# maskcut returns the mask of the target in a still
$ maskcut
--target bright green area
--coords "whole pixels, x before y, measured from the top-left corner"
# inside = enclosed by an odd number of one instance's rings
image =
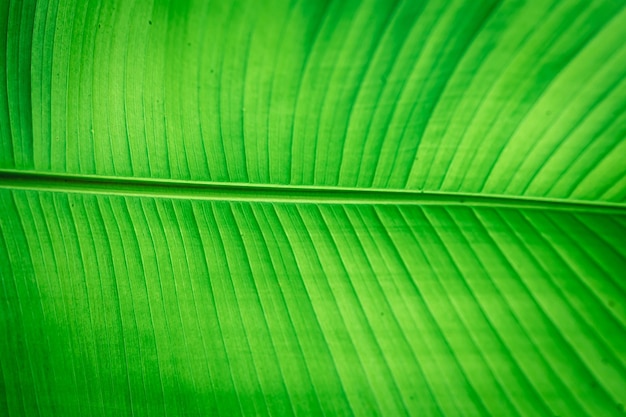
[[[626,4],[623,0],[443,1],[289,1],[123,0],[38,0],[11,0],[0,8],[0,27],[7,28],[6,67],[1,80],[0,112],[3,116],[0,167],[75,173],[301,185],[329,185],[537,196],[626,202]]]
[[[320,416],[623,416],[626,391],[626,3],[622,0],[406,0],[241,0],[11,0],[0,2],[0,416]]]
[[[626,249],[621,243],[626,232],[626,215],[609,216],[532,210],[453,207],[374,206],[201,202],[14,191],[1,191],[0,196],[5,213],[1,219],[0,259],[2,266],[2,332],[10,336],[0,344],[6,401],[0,405],[7,416],[232,415],[487,415],[502,416],[553,415],[590,416],[615,415],[622,409],[626,387],[626,283],[621,279],[626,268]]]

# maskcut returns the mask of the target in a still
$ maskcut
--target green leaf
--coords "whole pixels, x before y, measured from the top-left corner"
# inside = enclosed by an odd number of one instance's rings
[[[626,36],[626,3],[620,0],[575,1],[372,1],[8,0],[0,10],[0,164],[0,416],[395,415],[610,416],[623,414],[626,389]]]

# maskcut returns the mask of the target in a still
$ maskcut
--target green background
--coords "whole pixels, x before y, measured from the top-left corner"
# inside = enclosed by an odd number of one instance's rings
[[[0,8],[0,416],[95,416],[376,415],[611,416],[624,414],[626,383],[626,3],[621,0],[389,1],[7,0]]]

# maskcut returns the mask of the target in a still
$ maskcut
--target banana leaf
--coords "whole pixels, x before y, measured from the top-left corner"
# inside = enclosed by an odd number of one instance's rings
[[[626,413],[626,6],[623,0],[429,0],[265,0],[9,0],[0,4],[0,227],[0,415],[7,416],[375,416],[617,416]]]

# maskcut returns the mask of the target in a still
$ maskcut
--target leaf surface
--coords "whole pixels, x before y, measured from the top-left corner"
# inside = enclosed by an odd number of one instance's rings
[[[611,416],[623,414],[626,389],[626,118],[626,4],[622,1],[324,1],[8,0],[0,10],[0,136],[0,414],[10,416],[392,415]]]

